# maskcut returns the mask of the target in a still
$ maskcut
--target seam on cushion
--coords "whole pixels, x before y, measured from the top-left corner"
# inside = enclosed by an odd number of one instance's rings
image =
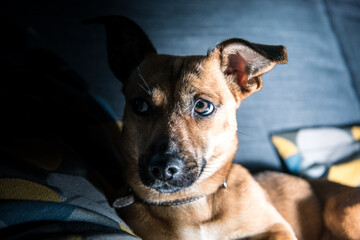
[[[329,25],[332,32],[335,37],[335,40],[338,47],[339,48],[342,59],[345,65],[345,69],[346,69],[349,75],[353,92],[355,94],[357,106],[357,109],[360,109],[360,96],[357,90],[356,91],[357,88],[355,82],[355,77],[350,67],[349,60],[346,55],[342,42],[339,37],[339,33],[336,29],[333,18],[333,14],[331,12],[329,4],[329,0],[322,0],[322,1]]]

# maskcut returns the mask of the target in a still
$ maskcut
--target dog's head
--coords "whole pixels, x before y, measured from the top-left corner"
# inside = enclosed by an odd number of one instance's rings
[[[236,111],[243,99],[262,88],[261,75],[270,70],[278,63],[287,63],[286,49],[282,46],[272,46],[255,44],[239,39],[230,39],[219,44],[205,56],[175,56],[158,54],[150,41],[140,27],[127,18],[113,16],[93,20],[105,24],[107,33],[109,63],[113,73],[123,82],[123,90],[126,100],[121,148],[126,167],[125,172],[127,182],[138,196],[146,200],[155,202],[214,192],[225,179],[231,164],[238,145]]]

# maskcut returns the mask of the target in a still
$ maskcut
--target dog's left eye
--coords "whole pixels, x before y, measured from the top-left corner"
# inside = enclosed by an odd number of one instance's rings
[[[136,114],[141,115],[146,115],[150,113],[150,107],[149,103],[145,100],[140,98],[135,98],[130,102],[132,109]]]
[[[207,116],[213,113],[215,108],[213,104],[209,101],[202,99],[197,99],[194,105],[194,111],[198,114],[202,116]]]

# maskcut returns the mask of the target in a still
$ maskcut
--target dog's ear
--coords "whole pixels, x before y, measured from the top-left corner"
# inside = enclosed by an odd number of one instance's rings
[[[221,66],[223,73],[240,87],[240,98],[245,98],[258,91],[262,88],[262,82],[261,75],[269,71],[277,64],[283,64],[287,63],[287,57],[286,48],[283,46],[276,46],[256,44],[240,39],[230,39],[217,45],[216,49],[218,49],[220,54]]]
[[[133,21],[125,17],[119,16],[104,16],[84,21],[85,24],[94,23],[99,23],[105,25],[107,37],[107,44],[108,60],[111,70],[119,80],[125,83],[135,68],[148,56],[152,54],[156,54],[156,51],[152,43],[142,29]]]

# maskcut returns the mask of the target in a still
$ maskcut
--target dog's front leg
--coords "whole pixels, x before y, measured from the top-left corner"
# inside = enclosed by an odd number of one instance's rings
[[[244,239],[248,240],[297,240],[297,239],[294,233],[290,230],[288,226],[287,226],[283,224],[279,223],[271,226],[266,232],[253,236]],[[242,240],[244,240],[243,237]]]
[[[285,226],[281,224],[275,224],[274,227],[273,225],[269,231],[269,236],[265,239],[274,240],[295,240],[297,239],[294,233]]]

